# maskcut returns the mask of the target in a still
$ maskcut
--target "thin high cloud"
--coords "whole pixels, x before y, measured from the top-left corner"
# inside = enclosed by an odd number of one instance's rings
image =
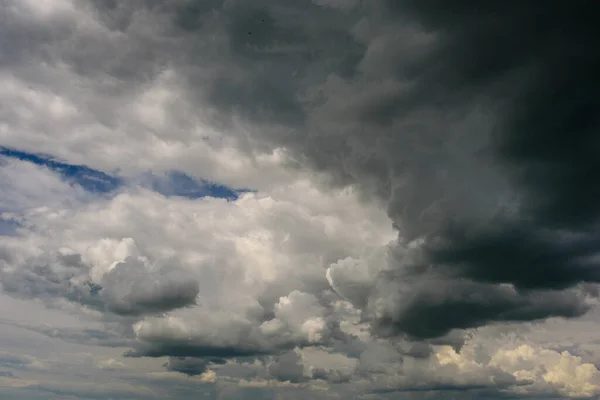
[[[467,396],[594,396],[600,392],[596,350],[569,343],[544,348],[538,340],[545,328],[559,320],[563,330],[596,318],[598,270],[597,142],[600,57],[595,49],[597,5],[589,1],[562,2],[504,1],[474,5],[466,1],[355,0],[241,1],[55,1],[13,1],[2,9],[0,79],[0,144],[9,163],[0,167],[2,183],[12,194],[0,196],[1,206],[18,225],[17,234],[5,238],[0,254],[4,292],[20,299],[40,299],[55,308],[88,316],[116,343],[127,343],[127,360],[168,357],[164,371],[202,377],[203,385],[228,383],[275,395],[318,396],[319,390],[384,396],[395,391],[411,399],[460,391]],[[84,343],[84,333],[57,330]]]

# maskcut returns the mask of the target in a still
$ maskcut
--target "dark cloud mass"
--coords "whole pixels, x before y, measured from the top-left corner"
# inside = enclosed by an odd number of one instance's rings
[[[589,17],[598,11],[594,2],[582,1],[573,3],[499,2],[476,5],[460,2],[397,2],[393,8],[400,14],[412,16],[427,29],[439,35],[439,42],[432,53],[432,73],[427,72],[419,79],[429,87],[437,87],[431,101],[450,99],[437,111],[442,113],[457,107],[472,106],[473,99],[483,98],[493,106],[493,120],[488,148],[492,158],[508,179],[514,202],[511,206],[492,210],[495,217],[470,219],[473,215],[469,209],[443,211],[432,230],[426,234],[425,261],[445,276],[476,281],[477,285],[444,283],[431,299],[447,291],[450,295],[438,303],[417,302],[410,312],[427,317],[417,317],[412,326],[422,325],[424,333],[435,324],[445,323],[445,329],[478,325],[497,320],[533,320],[550,316],[577,316],[586,310],[583,302],[565,292],[546,292],[571,287],[582,282],[598,282],[596,254],[598,248],[596,190],[598,114],[598,80],[595,76],[600,60],[593,48],[599,30]],[[473,180],[460,196],[476,198],[479,191],[488,189]],[[509,297],[495,295],[501,283],[513,284],[517,290]],[[415,192],[421,195],[420,183],[415,182]],[[454,299],[469,296],[467,303]],[[441,310],[438,320],[431,316]],[[482,282],[489,286],[476,289]],[[487,293],[480,300],[477,293]],[[447,175],[456,171],[446,168]]]

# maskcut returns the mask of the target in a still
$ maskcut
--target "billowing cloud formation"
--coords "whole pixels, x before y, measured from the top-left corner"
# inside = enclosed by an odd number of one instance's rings
[[[11,222],[10,234],[0,240],[0,274],[4,293],[23,299],[35,299],[101,324],[81,331],[28,326],[32,330],[83,343],[90,334],[103,345],[128,344],[130,357],[167,357],[165,368],[214,383],[237,368],[255,371],[239,377],[251,387],[281,387],[311,390],[336,385],[342,394],[358,390],[380,396],[393,391],[420,393],[442,388],[489,396],[499,394],[597,396],[599,373],[588,355],[545,348],[525,340],[496,347],[479,337],[519,322],[531,327],[550,318],[578,318],[595,308],[600,278],[596,173],[600,166],[597,142],[600,56],[596,49],[598,7],[593,1],[557,2],[511,1],[497,2],[382,0],[258,0],[10,1],[0,9],[0,144],[2,151],[55,155],[63,167],[87,165],[88,178],[113,177],[119,188],[106,197],[41,165],[4,157],[0,160],[0,223]],[[221,195],[229,199],[201,198],[198,182],[218,182]],[[227,187],[253,189],[239,195]]]
[[[199,291],[199,283],[178,268],[171,266],[159,268],[148,266],[146,260],[128,258],[124,261],[116,264],[104,277],[102,282],[105,286],[100,289],[101,296],[105,301],[109,310],[121,315],[135,315],[145,313],[149,311],[162,312],[194,304]]]
[[[49,303],[66,299],[98,310],[111,312],[120,315],[138,315],[163,312],[194,304],[198,291],[198,284],[194,279],[187,276],[185,271],[169,265],[168,273],[161,272],[160,268],[149,265],[148,261],[142,258],[136,260],[129,257],[121,262],[115,262],[107,272],[98,279],[93,278],[94,269],[82,261],[81,255],[69,249],[63,249],[55,253],[43,253],[38,256],[28,256],[24,254],[17,254],[15,259],[8,258],[16,250],[9,245],[3,249],[8,257],[4,259],[5,267],[2,272],[4,290],[24,298],[40,298]]]
[[[394,236],[381,210],[363,208],[352,190],[344,190],[326,195],[304,180],[268,195],[248,193],[233,201],[212,198],[198,199],[170,198],[144,191],[120,194],[113,198],[60,211],[39,209],[26,214],[19,236],[7,238],[3,243],[3,287],[6,292],[24,298],[34,297],[63,308],[65,299],[91,310],[106,313],[107,322],[121,324],[135,342],[130,356],[224,358],[269,354],[298,346],[319,345],[345,340],[340,324],[323,293],[330,291],[325,275],[328,265],[348,253],[357,257],[375,250]]]

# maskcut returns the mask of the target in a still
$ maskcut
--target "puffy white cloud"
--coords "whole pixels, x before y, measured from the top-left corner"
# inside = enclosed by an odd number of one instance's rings
[[[561,352],[547,349],[538,344],[525,341],[506,338],[496,343],[483,334],[474,336],[459,352],[448,345],[434,346],[431,358],[416,358],[409,356],[398,347],[384,341],[372,342],[360,356],[357,372],[367,379],[360,383],[374,392],[425,390],[433,390],[437,387],[453,388],[462,390],[489,389],[500,390],[512,396],[545,394],[551,396],[562,396],[570,398],[590,398],[598,395],[600,372],[595,365],[588,363],[566,351]]]
[[[492,356],[489,364],[511,374],[521,381],[530,381],[534,387],[531,392],[535,393],[535,389],[549,387],[557,390],[560,394],[570,397],[590,397],[597,396],[600,392],[600,372],[594,364],[584,362],[581,357],[575,356],[566,351],[559,352],[541,347],[524,344],[512,349],[500,349]],[[525,387],[519,391],[527,393],[529,388]]]
[[[387,248],[381,247],[365,257],[357,259],[351,257],[347,257],[331,264],[327,270],[326,276],[331,287],[342,297],[361,309],[365,309],[371,290],[374,290],[374,282],[380,272],[384,269],[386,264]]]
[[[269,354],[298,346],[326,344],[342,333],[337,327],[341,322],[326,295],[329,289],[325,273],[329,265],[344,257],[368,255],[395,236],[383,212],[362,201],[351,189],[327,191],[306,180],[299,180],[270,192],[245,193],[237,200],[168,198],[146,190],[136,189],[92,202],[79,203],[73,208],[58,207],[25,211],[21,236],[7,238],[2,269],[4,291],[23,297],[41,297],[57,307],[65,307],[65,299],[84,308],[126,316],[123,320],[112,316],[109,321],[133,325],[132,337],[137,343],[131,355],[221,357]]]
[[[326,313],[326,309],[318,303],[318,300],[315,295],[294,290],[288,296],[284,296],[279,299],[279,302],[274,305],[274,314],[275,318],[265,322],[260,326],[260,330],[268,337],[282,335],[289,336],[291,340],[295,340],[312,344],[322,343],[327,332],[327,325],[325,319]]]

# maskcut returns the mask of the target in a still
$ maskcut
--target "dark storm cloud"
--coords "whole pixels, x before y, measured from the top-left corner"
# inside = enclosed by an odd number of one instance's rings
[[[520,294],[510,287],[483,284],[464,280],[452,280],[423,276],[423,282],[415,282],[410,290],[410,299],[398,298],[405,304],[393,304],[373,322],[374,329],[379,335],[391,336],[404,333],[415,339],[432,338],[440,337],[449,333],[451,329],[468,329],[495,322],[543,320],[548,317],[576,317],[584,314],[589,308],[580,294],[573,292],[551,292],[539,291]],[[393,296],[393,292],[383,292],[382,297]],[[404,291],[399,288],[398,293]]]
[[[600,271],[594,258],[598,253],[598,237],[584,233],[569,233],[538,228],[533,229],[525,224],[508,224],[498,221],[497,223],[480,228],[469,229],[465,226],[451,227],[440,237],[447,242],[435,243],[427,249],[431,256],[430,258],[441,269],[447,268],[446,273],[471,278],[478,281],[490,283],[512,283],[519,289],[564,289],[582,282],[598,282],[600,278]]]
[[[322,81],[333,70],[346,74],[360,57],[363,47],[353,40],[345,15],[318,6],[308,0],[303,0],[282,4],[269,0],[260,0],[251,2],[234,1],[180,2],[176,5],[164,7],[173,24],[171,28],[174,35],[181,39],[177,44],[185,51],[178,59],[174,57],[169,63],[176,66],[190,84],[190,96],[216,109],[219,123],[227,123],[234,115],[265,124],[278,124],[294,130],[305,125],[308,111],[304,104],[304,91],[308,85]],[[327,68],[322,68],[323,61],[327,64]]]
[[[589,17],[598,11],[593,2],[581,1],[573,3],[549,2],[542,7],[536,2],[498,2],[475,5],[459,2],[394,2],[403,16],[411,15],[427,29],[437,33],[438,40],[432,53],[431,70],[419,79],[425,88],[437,87],[428,100],[442,100],[440,111],[472,105],[472,99],[488,97],[495,105],[493,131],[488,146],[494,161],[502,167],[516,197],[512,209],[497,210],[493,218],[477,218],[472,222],[473,213],[466,209],[451,207],[441,212],[426,235],[428,244],[424,248],[424,263],[442,271],[443,276],[468,279],[477,283],[440,282],[433,287],[427,284],[413,293],[415,301],[397,316],[399,330],[423,337],[444,333],[451,328],[465,328],[503,320],[532,320],[553,316],[579,316],[586,310],[582,297],[570,292],[547,292],[568,288],[582,282],[598,282],[598,215],[596,175],[599,166],[597,140],[599,121],[597,113],[600,82],[595,75],[600,62],[593,38],[598,36],[598,28]],[[413,189],[422,205],[410,211],[419,212],[432,201],[437,201],[426,191],[428,185],[416,182]],[[457,198],[475,196],[486,188],[473,179]],[[419,222],[392,207],[402,224]],[[505,293],[496,284],[511,283],[518,289],[512,294]],[[452,191],[441,190],[442,197]],[[428,172],[421,178],[428,180]]]
[[[475,6],[466,1],[442,2],[388,1],[389,6],[404,16],[412,16],[426,29],[438,33],[439,39],[432,53],[432,69],[421,78],[430,88],[435,84],[442,99],[458,100],[458,106],[468,105],[471,99],[484,96],[497,103],[494,140],[490,143],[494,157],[507,171],[518,190],[521,221],[527,219],[537,226],[567,230],[592,228],[596,222],[599,210],[594,200],[598,195],[594,182],[598,164],[596,136],[599,126],[597,93],[600,87],[596,74],[600,59],[594,50],[598,29],[591,16],[599,10],[595,2],[579,1],[568,4],[556,1],[546,2],[543,7],[536,2],[492,2]]]

